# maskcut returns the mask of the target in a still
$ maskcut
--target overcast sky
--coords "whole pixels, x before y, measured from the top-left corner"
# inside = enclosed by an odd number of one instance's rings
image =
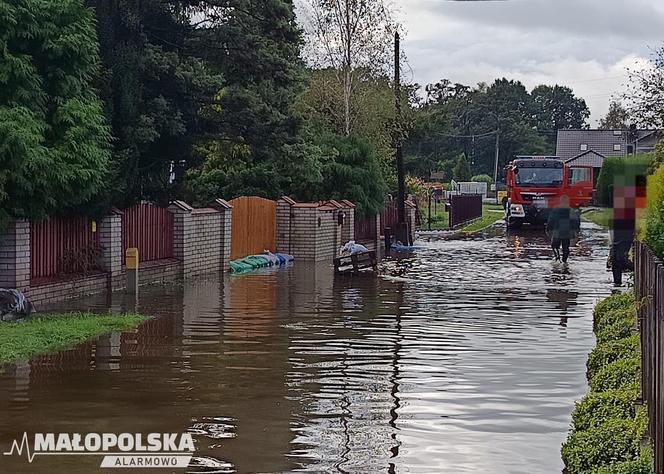
[[[586,101],[591,111],[591,125],[596,126],[598,121],[606,112],[612,96],[620,93],[626,80],[626,68],[643,65],[650,56],[650,51],[664,43],[664,0],[507,0],[503,1],[391,0],[398,7],[398,18],[406,30],[403,46],[412,70],[410,80],[423,85],[445,78],[470,85],[505,77],[522,81],[529,90],[542,83],[567,85]]]
[[[612,94],[620,92],[626,80],[625,68],[650,58],[650,50],[661,45],[664,40],[664,0],[523,0],[489,1],[399,0],[399,16],[407,31],[404,47],[412,69],[413,81],[422,84],[435,82],[442,78],[471,85],[481,81],[490,82],[498,76],[521,80],[530,89],[541,83],[568,85],[586,101],[591,111],[591,126],[606,113]]]

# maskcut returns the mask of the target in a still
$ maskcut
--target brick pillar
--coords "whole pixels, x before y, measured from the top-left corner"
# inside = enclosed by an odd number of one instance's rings
[[[192,213],[194,209],[186,203],[182,201],[174,201],[167,209],[174,214],[173,239],[173,253],[174,257],[182,262],[182,275],[186,276],[192,273],[192,257],[191,253],[192,249],[192,236],[193,222]]]
[[[276,235],[276,251],[291,254],[294,252],[293,243],[294,222],[293,207],[296,204],[295,201],[288,197],[283,197],[277,201]]]
[[[113,284],[117,279],[117,284],[121,284],[118,278],[122,273],[122,212],[118,210],[114,209],[111,213],[103,218],[99,224],[99,233],[100,245],[102,249],[102,262],[103,268],[109,275]]]
[[[407,201],[405,206],[406,212],[406,219],[409,226],[409,233],[411,241],[414,241],[415,235],[416,223],[415,225],[416,217],[416,205],[411,201]]]
[[[30,262],[30,225],[29,221],[23,220],[15,220],[8,223],[4,229],[0,231],[0,287],[9,288],[15,288],[22,291],[29,289],[31,273]]]
[[[343,210],[342,210],[345,214],[344,222],[342,226],[341,233],[341,245],[343,245],[349,241],[354,240],[355,205],[349,201],[345,200],[340,202],[343,206]]]
[[[221,213],[221,271],[230,271],[229,263],[231,258],[232,213],[233,205],[222,199],[217,199],[209,206],[217,210]]]

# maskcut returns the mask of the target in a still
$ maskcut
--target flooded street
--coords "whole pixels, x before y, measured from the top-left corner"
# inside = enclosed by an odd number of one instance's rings
[[[114,334],[67,352],[7,367],[0,374],[0,448],[7,450],[13,439],[26,432],[192,432],[197,445],[195,472],[344,472],[499,473],[561,473],[560,446],[566,436],[573,404],[586,390],[585,359],[593,345],[592,306],[610,291],[610,274],[605,271],[608,234],[584,224],[580,243],[573,248],[569,268],[553,263],[545,237],[537,231],[508,236],[500,228],[484,238],[452,241],[421,241],[422,249],[413,255],[384,263],[384,278],[334,278],[330,268],[296,263],[290,268],[141,289],[138,311],[157,317],[134,333]],[[96,472],[101,458],[93,456],[37,457],[30,466],[24,457],[0,457],[0,472]],[[65,305],[65,309],[133,310],[126,295],[93,297]]]

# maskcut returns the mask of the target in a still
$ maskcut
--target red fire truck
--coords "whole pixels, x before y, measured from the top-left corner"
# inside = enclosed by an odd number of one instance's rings
[[[546,223],[550,209],[557,206],[561,197],[565,195],[569,197],[571,207],[576,208],[589,204],[592,200],[593,192],[593,167],[579,166],[570,167],[557,157],[553,156],[518,156],[506,168],[507,196],[504,200],[505,216],[508,228],[519,228],[523,223],[536,224],[542,224]]]

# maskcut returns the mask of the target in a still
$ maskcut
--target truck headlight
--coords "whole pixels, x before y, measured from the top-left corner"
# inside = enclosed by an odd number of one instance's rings
[[[521,217],[525,216],[523,205],[519,204],[511,204],[510,207],[510,214],[516,217]]]

